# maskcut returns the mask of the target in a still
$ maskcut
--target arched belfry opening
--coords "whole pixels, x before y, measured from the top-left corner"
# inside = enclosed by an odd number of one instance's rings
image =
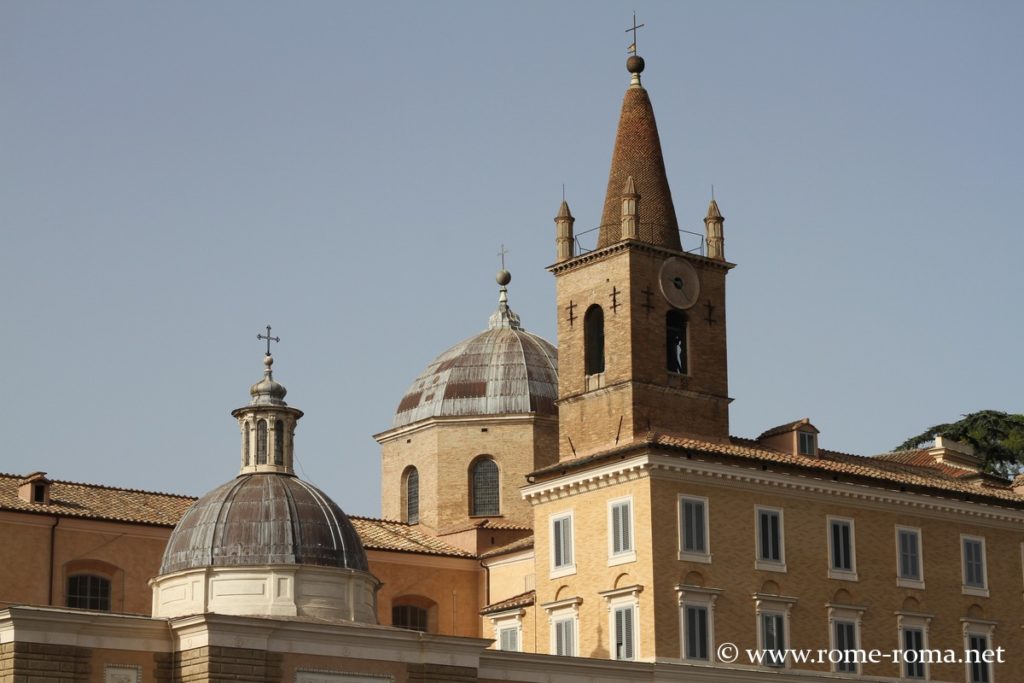
[[[687,315],[680,310],[669,310],[666,315],[666,368],[670,373],[689,374],[689,369],[687,326]]]
[[[605,353],[604,316],[602,308],[595,303],[587,309],[584,318],[584,350],[585,374],[591,375],[605,372]]]

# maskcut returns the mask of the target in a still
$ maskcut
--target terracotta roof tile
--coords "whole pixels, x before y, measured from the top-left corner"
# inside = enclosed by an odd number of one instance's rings
[[[492,530],[532,531],[532,527],[505,522],[499,520],[485,519],[480,521],[472,522],[463,525],[459,525],[439,532],[440,535],[446,535],[464,532],[470,530],[486,528]]]
[[[456,557],[474,557],[473,554],[450,545],[441,540],[422,531],[415,526],[403,522],[355,516],[348,516],[358,533],[366,550],[376,550],[405,552]]]
[[[982,497],[1024,507],[1024,496],[1013,492],[1007,483],[1000,484],[1000,480],[990,477],[979,483],[963,481],[955,473],[946,471],[959,468],[945,468],[908,463],[886,456],[866,457],[832,451],[820,450],[817,458],[781,452],[757,445],[754,441],[734,437],[726,442],[715,442],[662,433],[652,433],[642,439],[627,445],[546,467],[531,474],[535,478],[556,475],[561,472],[576,469],[631,451],[658,446],[717,456],[778,464],[783,466],[831,474],[843,474],[874,483],[880,487],[911,486],[976,497]]]
[[[532,590],[486,606],[479,612],[482,615],[493,614],[521,607],[529,606],[534,604],[536,596],[535,591]]]
[[[487,558],[531,548],[534,546],[534,538],[531,534],[531,536],[517,540],[505,545],[488,551],[480,555],[481,559]]]
[[[802,419],[791,422],[771,428],[758,435],[757,440],[761,440],[768,437],[794,431],[799,427],[806,425],[818,433],[818,430],[810,423],[809,418],[802,418]]]
[[[36,513],[91,519],[128,522],[173,527],[196,498],[187,496],[56,480],[50,480],[50,505],[22,501],[18,495],[18,487],[26,478],[21,475],[0,474],[0,510]]]

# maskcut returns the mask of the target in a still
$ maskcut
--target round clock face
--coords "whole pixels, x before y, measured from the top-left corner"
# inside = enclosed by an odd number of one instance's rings
[[[693,306],[697,301],[700,289],[700,280],[695,268],[687,261],[678,257],[672,257],[665,261],[660,270],[659,278],[661,291],[664,297],[671,306],[678,309],[687,309]]]

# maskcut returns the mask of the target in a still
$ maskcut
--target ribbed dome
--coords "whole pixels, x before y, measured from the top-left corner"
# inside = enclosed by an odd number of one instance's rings
[[[452,347],[434,359],[414,382],[399,404],[392,426],[398,428],[430,417],[536,413],[542,415],[557,415],[555,401],[558,395],[557,350],[549,342],[518,327],[517,317],[513,324],[506,326],[492,319],[491,328]]]
[[[160,571],[161,575],[193,568],[279,564],[296,564],[364,570],[368,569],[367,557],[357,533],[343,511],[322,491],[292,475],[271,472],[240,475],[202,497],[186,512],[173,531],[167,545]]]

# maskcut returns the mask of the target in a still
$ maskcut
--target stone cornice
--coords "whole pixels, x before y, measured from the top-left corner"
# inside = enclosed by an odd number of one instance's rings
[[[606,247],[585,253],[568,260],[548,266],[547,270],[557,276],[588,264],[600,261],[626,251],[637,251],[667,257],[685,257],[716,268],[727,271],[735,267],[735,264],[725,261],[721,261],[690,252],[678,251],[658,246],[637,240],[622,240]]]
[[[734,399],[727,396],[723,396],[676,387],[672,387],[653,383],[636,380],[625,379],[614,383],[604,385],[598,389],[585,390],[560,398],[555,401],[556,406],[566,405],[612,392],[627,387],[641,387],[661,393],[675,395],[690,398],[714,401],[725,401],[731,403]]]
[[[381,444],[402,437],[406,437],[433,427],[488,424],[547,423],[557,426],[558,418],[554,416],[530,413],[520,414],[466,416],[440,416],[427,418],[402,427],[390,429],[373,435],[374,439]]]
[[[427,663],[477,668],[480,654],[492,642],[487,639],[436,635],[379,625],[333,623],[293,619],[246,617],[215,614],[205,614],[171,620],[171,626],[178,648],[182,650],[210,646],[237,647],[287,653],[400,662]]]
[[[151,652],[170,652],[173,648],[167,620],[148,617],[45,607],[29,607],[15,606],[0,611],[0,643],[18,642],[41,643],[102,649],[140,649]]]
[[[700,458],[683,458],[653,453],[649,447],[644,453],[619,459],[600,467],[587,468],[523,487],[521,495],[535,505],[642,478],[653,477],[694,481],[694,476],[700,476],[706,484],[729,488],[744,488],[757,491],[785,490],[786,495],[815,499],[845,498],[862,506],[891,510],[894,506],[913,509],[914,514],[945,519],[951,514],[983,520],[1020,531],[1024,518],[1024,511],[980,502],[965,502],[928,493],[901,492],[861,483],[828,481],[824,478],[802,474],[765,471],[755,466],[744,467],[739,465],[708,461]]]

